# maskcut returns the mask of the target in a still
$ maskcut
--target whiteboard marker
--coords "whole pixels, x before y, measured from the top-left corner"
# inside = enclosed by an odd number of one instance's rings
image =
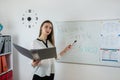
[[[77,41],[76,39],[71,45],[74,45]]]

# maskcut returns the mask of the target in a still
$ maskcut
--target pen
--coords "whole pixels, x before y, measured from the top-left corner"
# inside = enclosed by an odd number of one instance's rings
[[[70,45],[74,45],[77,41],[78,40],[74,40],[74,42]]]

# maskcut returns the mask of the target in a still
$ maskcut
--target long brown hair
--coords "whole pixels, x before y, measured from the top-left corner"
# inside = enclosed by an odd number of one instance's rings
[[[52,29],[50,34],[47,36],[47,40],[49,40],[52,44],[54,47],[54,36],[53,25],[51,21],[50,20],[46,20],[41,24],[40,28],[39,37],[41,36],[42,32],[42,28],[45,23],[50,23],[52,25]]]

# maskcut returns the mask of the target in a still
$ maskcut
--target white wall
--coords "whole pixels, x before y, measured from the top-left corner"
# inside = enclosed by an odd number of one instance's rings
[[[90,20],[109,19],[115,19],[120,18],[120,0],[58,0],[60,1],[56,0],[1,0],[0,3],[0,24],[1,22],[4,26],[4,31],[3,29],[2,33],[7,34],[11,34],[13,37],[13,41],[29,49],[32,41],[34,39],[38,36],[39,26],[43,20],[50,19],[48,20],[57,21],[76,20]],[[77,64],[57,63],[56,61],[56,73],[55,80],[101,80],[120,80],[119,73],[120,75],[120,68],[109,67],[101,66],[85,65]],[[14,66],[14,80],[31,80],[32,74],[33,71],[31,66],[30,65],[30,60],[26,58],[19,54],[18,55],[15,49],[14,52],[14,58],[13,59],[14,63],[13,68]],[[39,24],[32,28],[28,28],[22,24],[21,19],[23,13],[28,9],[32,9],[36,11],[38,13],[39,17]]]

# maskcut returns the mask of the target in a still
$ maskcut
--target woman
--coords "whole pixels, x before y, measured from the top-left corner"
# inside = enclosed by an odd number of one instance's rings
[[[34,72],[33,79],[31,80],[54,80],[54,71],[55,73],[54,68],[54,63],[55,59],[53,58],[49,59],[45,59],[41,61],[37,60],[33,60],[32,65],[33,66],[35,70]],[[47,48],[54,47],[54,39],[53,32],[54,34],[53,29],[53,25],[51,21],[47,20],[45,21],[41,24],[39,36],[36,40],[35,39],[33,43],[33,47],[34,49],[38,49]],[[65,54],[67,50],[68,51],[70,48],[71,50],[71,45],[68,45],[65,49],[58,54],[57,58],[59,58]]]

